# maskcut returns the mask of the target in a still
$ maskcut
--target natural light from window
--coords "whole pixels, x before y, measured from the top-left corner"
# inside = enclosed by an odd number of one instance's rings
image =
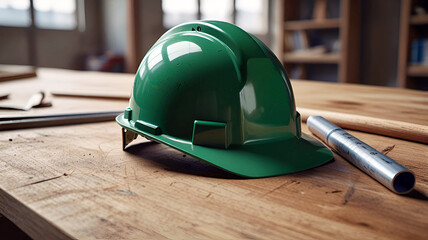
[[[29,10],[30,4],[29,0],[0,0],[0,25],[8,26],[21,27],[27,27],[31,25],[31,20]]]
[[[197,0],[183,0],[179,1],[175,0],[162,0],[163,18],[163,23],[166,28],[170,28],[181,23],[197,19],[197,15],[198,9]]]
[[[259,34],[267,34],[268,30],[268,4],[267,0],[236,0],[236,24],[245,30],[252,33]]]
[[[198,19],[198,1],[200,4],[200,19],[205,20],[219,20],[234,23],[245,30],[254,34],[267,34],[268,30],[268,0],[199,0],[184,0],[180,1],[174,0],[162,0],[163,18],[163,26],[168,29],[182,23]],[[235,12],[235,20],[234,17],[234,10]]]
[[[39,28],[71,30],[77,28],[76,5],[76,0],[63,0],[59,1],[55,0],[33,0],[34,8],[35,26]],[[30,4],[30,0],[0,0],[0,25],[19,27],[27,27],[31,25]]]
[[[35,16],[35,22],[36,26],[40,28],[57,29],[75,29],[77,25],[76,10],[76,0],[60,0],[62,1],[54,0],[34,0]]]
[[[233,1],[229,0],[218,0],[214,1],[210,0],[201,0],[201,19],[204,20],[214,20],[212,19],[219,20],[229,22],[233,22]]]

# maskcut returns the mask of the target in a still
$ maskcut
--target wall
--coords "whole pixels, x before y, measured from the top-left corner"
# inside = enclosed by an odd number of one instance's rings
[[[399,28],[401,0],[362,0],[361,30],[361,43],[360,47],[361,51],[360,60],[360,82],[366,84],[377,85],[396,86],[397,76]]]
[[[121,55],[125,55],[126,51],[126,1],[120,0],[104,0],[101,5],[102,13],[102,36],[104,49],[109,50],[116,54]]]
[[[23,28],[19,28],[9,27],[0,26],[0,64],[17,64],[26,65],[30,64],[29,58],[29,54],[27,34],[27,30]]]

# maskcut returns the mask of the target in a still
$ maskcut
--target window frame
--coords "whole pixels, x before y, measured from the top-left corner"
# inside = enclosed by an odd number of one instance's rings
[[[28,11],[30,18],[30,22],[28,26],[18,26],[4,25],[0,24],[0,27],[12,28],[31,29],[35,29],[43,31],[45,30],[48,31],[72,31],[70,32],[76,31],[81,32],[85,31],[86,24],[85,13],[85,5],[84,0],[74,0],[76,8],[74,14],[73,14],[76,21],[76,26],[72,28],[56,28],[38,27],[35,22],[35,13],[36,11],[34,5],[34,0],[29,0],[29,6]]]
[[[270,32],[271,31],[270,26],[271,18],[270,20],[271,4],[272,6],[271,0],[266,0],[266,15],[264,21],[266,21],[266,32],[264,33],[250,33],[262,39],[264,39],[269,38]],[[236,0],[233,0],[232,7],[232,14],[231,19],[232,19],[231,23],[236,24],[237,17]],[[201,6],[201,0],[196,0],[197,4],[197,20],[201,20],[202,15]],[[163,17],[162,18],[162,24],[165,29],[169,29],[164,25]],[[162,8],[162,17],[165,13]]]

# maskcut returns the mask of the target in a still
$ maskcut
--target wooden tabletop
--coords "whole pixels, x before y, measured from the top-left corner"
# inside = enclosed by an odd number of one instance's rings
[[[380,151],[392,149],[387,155],[415,172],[417,183],[413,192],[403,197],[393,193],[337,155],[332,163],[306,171],[277,177],[254,179],[242,179],[160,144],[148,142],[141,138],[125,152],[121,148],[121,128],[113,122],[7,131],[0,132],[0,213],[11,220],[30,236],[37,239],[108,239],[363,239],[426,239],[428,232],[428,146],[423,144],[355,131],[349,132]],[[428,125],[428,92],[303,81],[293,81],[293,89],[298,107],[342,112]],[[40,69],[37,73],[38,77],[0,83],[0,92],[10,92],[11,101],[23,101],[38,90],[59,90],[121,94],[130,94],[134,75],[81,72],[47,69]],[[53,107],[34,109],[24,114],[121,110],[127,106],[127,101],[61,97],[53,97]],[[9,111],[0,111],[1,115],[18,113]],[[304,123],[302,131],[309,133]]]

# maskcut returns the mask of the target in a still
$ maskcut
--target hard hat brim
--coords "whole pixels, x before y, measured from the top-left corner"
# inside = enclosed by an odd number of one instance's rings
[[[301,171],[319,166],[325,164],[333,159],[333,155],[331,151],[321,143],[309,135],[302,133],[301,138],[296,138],[258,143],[246,144],[238,146],[233,145],[226,149],[214,148],[195,145],[190,141],[175,138],[164,134],[156,135],[145,132],[133,127],[131,122],[124,118],[122,113],[116,119],[119,125],[126,129],[148,138],[157,142],[165,144],[180,151],[232,173],[242,176],[255,178],[281,175]]]

